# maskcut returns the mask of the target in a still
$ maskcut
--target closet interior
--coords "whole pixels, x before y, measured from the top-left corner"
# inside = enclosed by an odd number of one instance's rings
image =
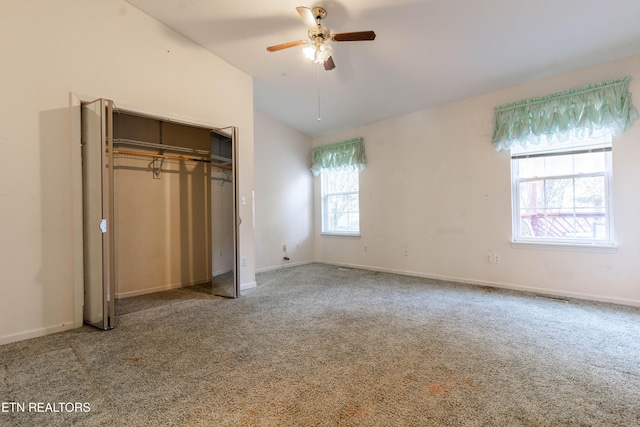
[[[121,112],[113,112],[113,182],[115,281],[115,295],[116,301],[147,294],[194,285],[211,286],[211,293],[217,294],[216,285],[235,288],[235,248],[233,154],[233,144],[231,135],[205,128]]]

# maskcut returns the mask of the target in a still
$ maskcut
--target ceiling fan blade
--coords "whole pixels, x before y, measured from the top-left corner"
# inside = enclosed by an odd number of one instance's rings
[[[331,55],[324,63],[324,69],[328,71],[332,70],[335,68],[335,64],[333,59]]]
[[[304,41],[305,40],[300,40],[298,41],[289,42],[272,46],[266,48],[268,52],[273,52],[305,44],[308,42]]]
[[[359,32],[340,33],[332,35],[332,41],[357,41],[374,40],[376,36],[375,31],[361,31]]]
[[[307,27],[309,31],[318,31],[318,25],[310,8],[305,7],[300,6],[296,8],[296,9]]]

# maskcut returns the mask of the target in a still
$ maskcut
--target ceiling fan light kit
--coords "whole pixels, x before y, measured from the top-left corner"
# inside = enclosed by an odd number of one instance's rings
[[[329,44],[323,43],[314,42],[314,44],[308,44],[303,48],[303,52],[306,58],[316,63],[320,64],[324,64],[331,56],[333,52],[333,48]]]
[[[365,31],[334,34],[325,26],[320,23],[326,17],[327,13],[325,9],[321,7],[315,7],[311,9],[301,6],[296,8],[301,18],[307,27],[309,40],[300,40],[267,47],[268,52],[273,52],[297,46],[304,45],[303,52],[306,58],[318,64],[324,64],[325,70],[331,70],[336,67],[333,58],[333,49],[329,42],[356,41],[374,40],[376,36],[374,31]]]

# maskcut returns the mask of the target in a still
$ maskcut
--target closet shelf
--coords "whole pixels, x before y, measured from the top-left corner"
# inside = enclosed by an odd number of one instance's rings
[[[221,165],[230,165],[231,163],[231,159],[224,157],[219,156],[211,154],[210,157],[213,161],[214,160],[222,162]]]
[[[200,155],[209,158],[211,154],[206,150],[200,150],[186,147],[174,146],[163,144],[153,143],[128,139],[120,138],[115,138],[113,141],[114,145],[117,144],[123,144],[128,145],[139,146],[147,148],[151,148],[159,150],[168,151],[182,152]]]

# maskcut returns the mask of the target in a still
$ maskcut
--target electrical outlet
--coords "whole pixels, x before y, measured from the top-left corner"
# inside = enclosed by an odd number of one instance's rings
[[[295,248],[297,252],[300,248],[300,245],[298,244],[297,243]]]
[[[364,251],[365,253],[368,252],[368,248],[367,245],[364,245]]]
[[[246,266],[247,265],[246,261],[246,257],[242,257],[241,260],[241,264],[242,266]]]
[[[485,262],[488,263],[492,263],[493,259],[493,257],[491,253],[485,253]]]
[[[218,249],[218,257],[221,257],[222,255],[222,249]]]
[[[282,251],[285,252],[286,252],[287,248],[286,250],[286,244],[283,244],[282,247]]]
[[[493,256],[493,262],[497,264],[500,264],[501,262],[501,255],[498,253],[494,253]]]

